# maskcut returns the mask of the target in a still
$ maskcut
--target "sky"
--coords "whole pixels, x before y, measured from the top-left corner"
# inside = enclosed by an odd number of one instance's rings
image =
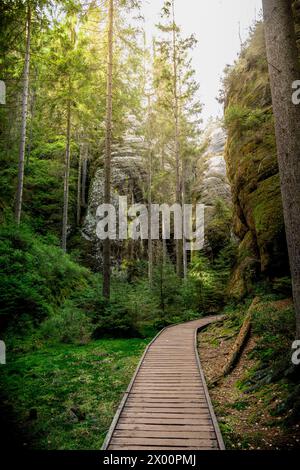
[[[196,71],[197,79],[200,84],[200,100],[204,104],[203,115],[203,120],[205,124],[210,117],[222,117],[222,106],[216,101],[221,85],[221,78],[226,64],[233,64],[240,50],[240,35],[243,41],[247,39],[250,26],[260,17],[262,6],[262,0],[176,0],[176,22],[181,27],[183,35],[195,34],[198,44],[193,52],[193,65]],[[163,0],[144,0],[144,13],[148,38],[152,37],[155,32],[155,24],[159,22],[159,16]]]

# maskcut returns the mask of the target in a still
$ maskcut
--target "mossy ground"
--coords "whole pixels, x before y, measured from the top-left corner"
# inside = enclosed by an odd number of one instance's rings
[[[270,332],[260,333],[254,315],[252,335],[235,369],[216,386],[210,386],[210,394],[227,449],[263,450],[272,449],[280,450],[300,448],[300,418],[298,414],[296,402],[289,399],[298,389],[298,381],[291,381],[287,373],[281,372],[278,377],[274,373],[279,365],[284,353],[290,354],[289,344],[289,338],[276,338],[266,347],[270,337]],[[213,325],[209,327],[199,335],[199,350],[203,368],[208,384],[220,375],[237,335],[243,316],[242,308],[237,308],[228,315],[227,320],[222,324]],[[260,307],[269,316],[277,312],[278,316],[277,322],[282,322],[282,317],[289,314],[290,303],[286,301],[278,302],[263,302]]]
[[[8,351],[7,365],[0,367],[1,415],[5,417],[8,426],[6,438],[9,446],[17,445],[22,448],[54,450],[95,450],[100,449],[120,400],[128,385],[142,353],[149,340],[133,339],[103,339],[79,346],[59,344],[44,345],[33,351],[21,352]]]

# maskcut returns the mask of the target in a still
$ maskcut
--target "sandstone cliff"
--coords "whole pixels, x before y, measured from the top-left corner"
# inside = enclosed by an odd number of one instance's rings
[[[224,80],[225,94],[225,123],[228,134],[225,156],[232,190],[234,213],[233,229],[240,241],[237,265],[231,281],[230,293],[238,298],[252,290],[254,281],[262,277],[271,279],[287,275],[289,271],[278,169],[274,126],[264,38],[263,25],[258,24],[249,41],[235,65],[228,70]]]

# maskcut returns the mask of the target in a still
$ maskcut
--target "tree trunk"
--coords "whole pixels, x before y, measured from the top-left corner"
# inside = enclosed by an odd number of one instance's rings
[[[182,197],[183,217],[183,229],[185,226],[185,212],[186,192],[186,162],[184,158],[182,166]],[[183,276],[186,280],[188,271],[187,262],[186,239],[185,237],[184,230],[183,231],[183,241],[182,245],[183,251],[182,253],[183,257]]]
[[[153,252],[152,233],[151,229],[152,219],[152,214],[151,210],[152,202],[152,159],[151,136],[151,125],[150,121],[151,117],[151,98],[148,94],[148,277],[150,288],[153,283]]]
[[[107,93],[106,116],[106,137],[105,160],[104,170],[105,174],[104,202],[107,204],[111,204],[111,152],[112,130],[112,90],[113,68],[113,33],[114,5],[113,0],[109,0],[108,32],[108,53],[107,76]],[[110,255],[111,249],[109,237],[104,240],[103,247],[103,296],[108,299],[110,298],[110,290],[111,264]]]
[[[181,205],[181,193],[180,170],[180,153],[179,130],[179,116],[178,93],[178,80],[177,47],[176,34],[175,11],[175,0],[172,0],[173,31],[173,83],[174,105],[175,132],[175,151],[176,173],[176,203]],[[182,240],[176,240],[176,271],[178,276],[182,277]]]
[[[35,82],[33,86],[32,93],[30,109],[30,127],[28,143],[27,148],[26,167],[28,167],[30,162],[30,157],[32,144],[33,130],[33,120],[35,112],[36,95],[37,91],[37,84],[36,84],[38,77],[37,69],[35,69],[34,80]]]
[[[16,199],[15,213],[16,221],[18,225],[20,224],[22,208],[23,196],[24,172],[25,157],[26,135],[27,116],[28,100],[29,79],[30,59],[30,52],[31,30],[31,8],[28,2],[27,13],[27,31],[26,48],[24,68],[24,78],[22,98],[22,109],[21,128],[21,132],[19,154],[18,179],[18,183]]]
[[[67,252],[67,240],[68,218],[69,192],[69,185],[70,163],[70,151],[71,129],[71,99],[69,94],[67,110],[67,118],[66,141],[65,162],[64,185],[64,196],[63,211],[62,234],[62,247],[63,251]],[[69,93],[71,92],[69,85]]]
[[[278,159],[287,241],[293,288],[293,292],[296,315],[296,336],[300,340],[300,213],[300,106],[292,103],[292,86],[293,82],[300,79],[300,74],[298,62],[298,55],[292,10],[291,0],[263,0],[266,45],[269,68],[275,124]]]
[[[82,178],[81,197],[81,203],[83,208],[85,208],[87,206],[86,197],[86,187],[87,175],[88,155],[88,146],[87,144],[85,151],[84,160],[83,158],[82,167]]]
[[[148,224],[148,273],[149,285],[152,286],[153,280],[153,250],[152,235],[151,231],[152,217],[151,211],[152,201],[152,152],[150,148],[149,155],[149,183],[148,181],[149,186],[148,191]]]
[[[79,155],[78,168],[77,187],[77,214],[76,218],[77,226],[78,228],[80,224],[81,214],[81,204],[82,196],[81,198],[82,180],[82,166],[83,156],[82,158],[83,150],[83,145],[81,142],[79,145]]]
[[[259,297],[255,297],[252,302],[247,312],[240,330],[234,343],[224,366],[220,375],[211,381],[210,385],[216,385],[233,370],[237,363],[250,336],[251,330],[251,324],[253,313],[261,301]]]

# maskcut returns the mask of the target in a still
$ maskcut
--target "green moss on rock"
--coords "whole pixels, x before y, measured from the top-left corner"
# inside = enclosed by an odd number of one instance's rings
[[[239,59],[236,63],[228,72],[224,80],[225,90],[225,126],[227,127],[228,137],[225,156],[232,190],[234,211],[234,232],[241,241],[239,249],[239,260],[233,275],[230,287],[230,293],[241,296],[251,291],[253,284],[258,276],[262,274],[271,278],[288,274],[287,254],[277,158],[275,133],[263,31],[263,24],[259,23],[253,32],[248,44],[243,50]]]

